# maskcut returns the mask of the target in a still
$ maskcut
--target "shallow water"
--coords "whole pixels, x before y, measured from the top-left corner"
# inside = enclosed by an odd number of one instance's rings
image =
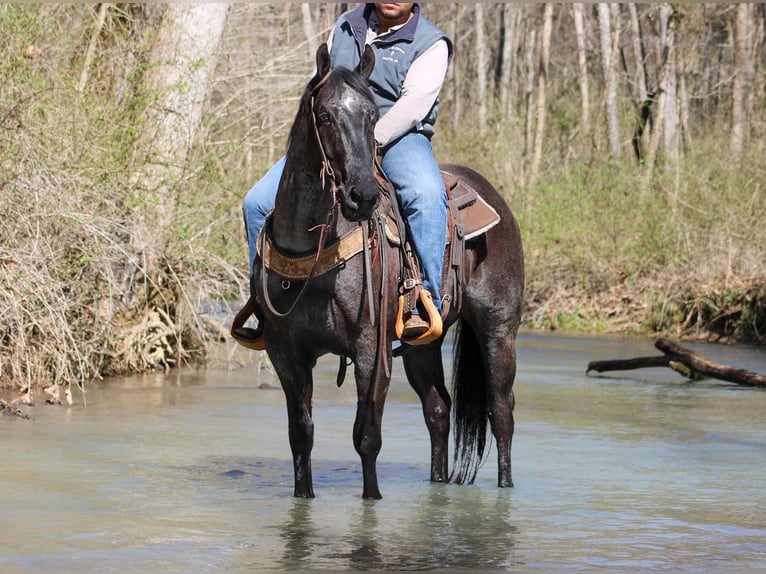
[[[584,371],[588,361],[657,354],[649,340],[628,338],[582,338],[526,334],[520,335],[513,489],[497,489],[494,447],[474,486],[436,485],[429,483],[429,447],[420,409],[397,364],[384,418],[384,442],[378,469],[383,501],[362,501],[359,462],[351,441],[356,396],[350,379],[342,389],[335,388],[336,358],[327,357],[318,368],[315,397],[314,500],[294,500],[282,390],[258,388],[275,380],[268,371],[238,364],[255,356],[231,347],[229,364],[211,369],[113,380],[87,388],[87,396],[76,393],[73,408],[40,405],[27,410],[34,420],[0,417],[3,440],[0,515],[0,570],[53,572],[80,570],[170,571],[342,569],[691,570],[766,568],[766,495],[763,488],[766,450],[766,392],[713,381],[690,383],[668,369],[650,369],[588,377]],[[714,361],[766,373],[766,349],[688,345]]]

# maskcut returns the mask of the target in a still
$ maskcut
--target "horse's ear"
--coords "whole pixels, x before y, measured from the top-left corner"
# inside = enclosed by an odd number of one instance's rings
[[[330,70],[330,56],[328,48],[326,43],[322,43],[319,47],[316,54],[316,61],[317,77],[321,78],[325,76]]]
[[[368,45],[366,45],[358,68],[358,72],[366,79],[368,79],[372,72],[375,64],[375,56],[372,48]]]

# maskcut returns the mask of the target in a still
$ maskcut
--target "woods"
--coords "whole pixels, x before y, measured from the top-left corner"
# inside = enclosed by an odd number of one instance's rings
[[[169,367],[202,360],[220,335],[216,327],[230,305],[247,299],[247,266],[240,208],[245,192],[282,152],[300,93],[313,68],[313,54],[346,3],[281,4],[72,4],[0,5],[0,153],[0,384],[79,384],[106,374]],[[766,6],[754,4],[425,4],[422,10],[454,39],[457,52],[446,81],[434,147],[441,161],[464,163],[484,173],[502,192],[520,220],[528,263],[526,324],[534,328],[611,329],[720,337],[762,343],[766,332],[766,274],[764,270],[766,197],[763,187],[766,98]]]

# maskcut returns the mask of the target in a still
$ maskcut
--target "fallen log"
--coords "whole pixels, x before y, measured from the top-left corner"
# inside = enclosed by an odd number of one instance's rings
[[[586,375],[592,371],[599,372],[622,370],[630,370],[651,367],[668,367],[691,379],[697,379],[709,377],[752,387],[766,388],[766,376],[760,374],[726,365],[721,365],[705,359],[693,351],[666,339],[658,339],[654,346],[665,354],[661,356],[642,357],[620,360],[593,361],[588,364]]]

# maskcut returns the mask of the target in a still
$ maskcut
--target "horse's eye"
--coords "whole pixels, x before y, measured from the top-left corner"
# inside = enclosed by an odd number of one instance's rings
[[[331,115],[327,112],[320,112],[317,116],[317,125],[325,125],[330,124],[332,120]]]

